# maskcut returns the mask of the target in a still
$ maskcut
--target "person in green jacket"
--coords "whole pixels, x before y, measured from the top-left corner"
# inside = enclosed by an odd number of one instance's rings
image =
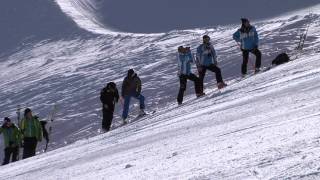
[[[0,134],[3,134],[4,140],[5,150],[4,148],[5,156],[2,165],[5,165],[10,163],[10,159],[12,156],[12,162],[14,162],[18,160],[19,152],[19,147],[21,143],[21,134],[19,129],[11,122],[10,118],[6,117],[2,126],[1,128],[0,126]]]
[[[40,121],[32,115],[32,113],[31,109],[27,108],[24,113],[24,118],[21,120],[20,127],[23,137],[23,159],[35,156],[36,153],[37,143],[42,141],[42,135],[43,137],[42,130],[42,129]]]

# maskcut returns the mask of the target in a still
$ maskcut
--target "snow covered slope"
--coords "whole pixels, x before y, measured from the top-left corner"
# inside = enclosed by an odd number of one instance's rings
[[[49,148],[54,149],[76,141],[81,140],[71,145],[15,164],[1,167],[0,178],[31,178],[66,179],[77,178],[81,179],[111,177],[111,179],[183,179],[228,178],[232,179],[257,178],[276,178],[314,175],[318,174],[317,153],[318,137],[316,129],[318,121],[317,87],[319,76],[318,62],[320,14],[318,6],[313,8],[313,13],[309,15],[309,9],[254,23],[261,35],[261,49],[264,55],[263,63],[266,67],[279,52],[291,50],[296,46],[300,33],[304,31],[307,23],[312,22],[305,52],[299,59],[286,65],[237,83],[235,80],[240,74],[241,55],[231,36],[239,25],[232,25],[207,29],[184,30],[158,34],[140,35],[130,34],[83,36],[69,40],[44,41],[30,45],[9,56],[1,56],[0,89],[0,112],[4,115],[14,115],[17,104],[28,105],[44,119],[56,102],[60,108],[57,120],[53,125],[52,143]],[[99,91],[109,81],[116,81],[119,85],[129,67],[135,68],[141,76],[148,109],[157,110],[156,114],[107,134],[84,140],[84,138],[96,135],[101,122]],[[190,45],[193,51],[200,42],[202,34],[210,34],[218,52],[220,65],[225,79],[231,85],[220,93],[216,91],[212,73],[207,78],[206,91],[209,95],[204,98],[195,99],[192,91],[193,87],[189,85],[185,105],[178,109],[175,100],[178,89],[178,83],[176,75],[176,48],[180,45]],[[119,121],[120,107],[117,107],[115,122]],[[133,118],[137,112],[134,104],[131,113]],[[124,169],[126,165],[134,167]]]
[[[319,127],[320,123],[320,64],[319,60],[320,54],[308,53],[295,61],[239,82],[231,80],[228,87],[221,92],[215,91],[200,99],[189,98],[184,106],[178,108],[174,105],[169,105],[165,108],[159,110],[155,115],[149,116],[126,126],[96,137],[79,141],[73,144],[30,159],[1,168],[0,175],[2,179],[133,179],[317,179],[320,175],[319,151],[320,143]]]

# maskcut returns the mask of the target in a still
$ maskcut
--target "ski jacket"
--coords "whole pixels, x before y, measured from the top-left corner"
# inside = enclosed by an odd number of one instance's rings
[[[233,38],[236,42],[240,42],[242,51],[243,50],[253,50],[253,49],[258,47],[259,41],[258,33],[257,32],[255,27],[253,26],[248,27],[250,28],[245,28],[243,27],[239,29],[233,34]]]
[[[198,67],[203,66],[209,66],[213,64],[217,64],[217,57],[216,52],[212,44],[201,44],[197,49],[197,55],[196,62]]]
[[[103,105],[104,105],[104,109],[108,110],[112,112],[114,112],[115,103],[117,103],[119,99],[119,94],[117,89],[113,89],[108,87],[106,87],[102,89],[100,95],[100,99]]]
[[[181,75],[190,75],[191,73],[191,62],[192,64],[194,60],[193,57],[192,53],[190,51],[187,53],[178,53],[178,74]]]
[[[124,80],[122,85],[122,89],[121,93],[122,97],[129,95],[135,94],[139,94],[141,93],[142,85],[140,78],[136,75],[138,74],[134,74],[132,77],[128,77],[128,75]]]
[[[14,125],[10,126],[12,127],[8,127],[4,126],[0,127],[0,134],[2,133],[4,138],[4,142],[5,148],[10,147],[16,147],[20,145],[21,143],[21,133],[19,129]]]
[[[41,141],[43,136],[43,133],[40,121],[37,118],[33,117],[30,119],[23,118],[21,121],[20,127],[23,137],[34,137],[39,141]]]

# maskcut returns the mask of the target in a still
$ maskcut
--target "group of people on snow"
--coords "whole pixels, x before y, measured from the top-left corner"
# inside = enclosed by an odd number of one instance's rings
[[[129,109],[131,98],[134,98],[140,101],[140,109],[139,116],[142,116],[146,114],[144,110],[145,108],[145,98],[141,93],[142,87],[142,83],[139,77],[134,71],[133,69],[129,69],[127,73],[127,75],[124,79],[122,85],[121,93],[121,97],[120,98],[119,93],[116,84],[113,82],[108,83],[106,87],[102,89],[101,93],[100,94],[100,99],[103,105],[103,116],[102,127],[105,132],[109,131],[111,127],[114,112],[115,108],[115,104],[120,100],[123,105],[123,109],[122,116],[123,124],[128,124],[127,120],[129,111]]]
[[[11,162],[16,162],[19,158],[19,153],[21,146],[23,149],[23,159],[35,156],[36,153],[37,143],[42,141],[43,133],[42,125],[37,117],[32,115],[31,109],[27,108],[24,112],[24,117],[18,126],[13,123],[10,118],[6,117],[4,120],[3,124],[0,128],[0,134],[3,134],[4,142],[5,149],[4,150],[5,156],[2,165],[5,165]]]
[[[178,46],[178,74],[180,85],[177,101],[179,105],[183,103],[183,98],[187,85],[187,80],[193,81],[197,98],[205,95],[204,88],[204,80],[207,70],[215,73],[218,90],[228,86],[223,80],[222,74],[217,61],[217,55],[208,35],[204,35],[202,44],[197,47],[195,59],[189,47]],[[37,143],[41,141],[44,135],[48,143],[48,134],[44,126],[45,124],[39,121],[38,117],[32,115],[32,111],[28,108],[24,111],[24,117],[18,125],[18,127],[12,122],[10,118],[5,118],[0,131],[3,134],[5,147],[5,157],[2,165],[8,164],[11,158],[13,162],[18,160],[19,156],[19,148],[23,146],[23,159],[34,156],[36,152]],[[129,69],[126,76],[123,81],[120,96],[117,86],[114,82],[110,82],[101,90],[100,97],[103,115],[102,128],[105,132],[110,131],[116,104],[120,101],[123,107],[122,118],[123,124],[128,123],[128,116],[131,98],[136,98],[140,103],[140,109],[139,116],[146,115],[145,111],[145,97],[141,94],[142,88],[142,83],[139,77],[133,69]],[[250,52],[256,56],[255,73],[260,72],[261,62],[261,53],[258,48],[259,40],[258,34],[254,26],[250,25],[249,19],[242,18],[242,27],[233,34],[233,39],[238,43],[243,55],[243,61],[241,69],[242,76],[247,75],[247,66]],[[191,70],[191,64],[195,62],[198,72],[198,77]]]
[[[195,59],[189,47],[178,46],[178,74],[180,86],[177,98],[178,106],[183,103],[184,92],[186,91],[187,81],[189,80],[194,82],[195,92],[197,97],[205,96],[204,87],[204,80],[206,73],[208,70],[215,73],[218,90],[228,86],[223,80],[222,74],[217,61],[217,55],[208,35],[204,35],[202,44],[198,46]],[[116,84],[113,82],[108,83],[106,87],[102,89],[100,96],[101,101],[103,105],[103,116],[102,127],[105,131],[109,131],[112,123],[113,115],[116,103],[120,100],[123,106],[123,111],[122,116],[123,124],[126,124],[129,110],[130,101],[132,97],[140,101],[140,111],[139,115],[145,115],[145,106],[144,102],[145,98],[141,93],[142,84],[140,79],[133,69],[130,69],[122,84],[121,96],[119,96],[118,90]],[[243,61],[241,69],[242,76],[247,75],[247,66],[250,52],[256,56],[255,71],[256,74],[260,71],[261,63],[261,53],[258,48],[259,40],[258,34],[254,26],[251,25],[248,19],[242,17],[241,21],[242,23],[241,28],[236,31],[233,35],[233,39],[238,43],[243,55]],[[198,77],[191,70],[191,64],[195,62],[198,72]]]
[[[228,85],[223,81],[221,70],[218,66],[217,55],[208,35],[203,35],[203,42],[197,49],[196,56],[195,60],[189,47],[184,47],[182,46],[178,47],[178,74],[180,82],[180,88],[177,99],[178,104],[182,104],[183,100],[183,96],[186,89],[187,81],[188,80],[194,81],[195,90],[197,98],[205,95],[204,90],[203,83],[205,75],[207,70],[211,71],[215,73],[218,89],[222,89]],[[255,73],[258,73],[260,71],[261,63],[261,53],[258,47],[259,41],[259,37],[255,27],[250,25],[249,19],[243,18],[241,19],[242,23],[241,28],[236,31],[233,35],[233,39],[237,42],[242,52],[243,56],[243,61],[241,69],[242,77],[246,76],[247,72],[247,66],[249,59],[249,53],[253,53],[256,57],[255,69]],[[199,78],[191,72],[191,63],[195,62],[197,67]]]

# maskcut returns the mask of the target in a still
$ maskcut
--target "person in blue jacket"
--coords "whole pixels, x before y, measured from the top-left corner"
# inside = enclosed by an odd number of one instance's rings
[[[187,85],[187,80],[190,80],[194,82],[195,90],[197,97],[200,97],[204,95],[204,94],[201,90],[200,79],[195,75],[191,72],[191,63],[195,62],[194,61],[194,59],[190,49],[190,47],[186,47],[180,46],[178,49],[178,74],[180,82],[180,87],[177,99],[179,105],[181,105],[183,101],[184,92],[185,92]]]
[[[256,58],[255,69],[255,73],[257,73],[260,71],[261,63],[261,55],[262,57],[260,50],[258,49],[259,41],[259,37],[255,27],[251,25],[250,24],[249,20],[245,18],[242,18],[241,21],[242,21],[242,25],[240,29],[239,29],[233,34],[233,38],[239,45],[243,54],[243,62],[241,72],[244,77],[247,73],[247,66],[249,59],[249,53],[255,54]]]
[[[204,35],[203,38],[203,44],[200,45],[197,49],[196,61],[197,67],[199,74],[201,90],[203,93],[203,83],[206,72],[208,70],[215,72],[218,89],[223,89],[226,85],[223,80],[221,71],[219,67],[218,67],[216,51],[210,41],[210,37],[208,35]]]

